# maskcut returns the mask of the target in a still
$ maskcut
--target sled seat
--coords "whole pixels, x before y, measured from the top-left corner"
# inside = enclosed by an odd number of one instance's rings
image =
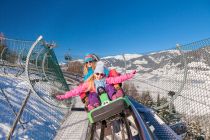
[[[128,99],[124,97],[121,97],[113,101],[110,101],[110,103],[104,106],[100,106],[94,109],[89,112],[88,113],[88,117],[91,123],[95,123],[99,121],[105,120],[115,115],[120,113],[126,109],[128,108],[129,104]]]

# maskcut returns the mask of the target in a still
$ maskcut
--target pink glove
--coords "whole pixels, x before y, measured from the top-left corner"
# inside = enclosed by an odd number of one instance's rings
[[[61,100],[65,99],[64,98],[64,95],[56,95],[56,99]]]
[[[132,74],[136,74],[136,70],[132,70],[131,73]]]

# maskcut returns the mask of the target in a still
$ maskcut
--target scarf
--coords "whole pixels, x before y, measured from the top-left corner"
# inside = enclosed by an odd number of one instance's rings
[[[103,79],[99,80],[94,80],[94,83],[96,91],[97,92],[98,87],[104,87],[104,89],[106,85],[106,81],[104,77]]]

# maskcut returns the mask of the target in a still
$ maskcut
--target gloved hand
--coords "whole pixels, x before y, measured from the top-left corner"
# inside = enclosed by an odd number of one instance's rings
[[[64,95],[56,95],[56,99],[60,100],[64,100],[64,97],[63,99]]]

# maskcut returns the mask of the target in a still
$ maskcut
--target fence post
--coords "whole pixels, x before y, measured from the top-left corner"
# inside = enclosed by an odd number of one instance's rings
[[[25,107],[30,96],[31,92],[31,90],[29,90],[29,91],[21,107],[21,108],[18,113],[16,119],[13,124],[8,136],[7,140],[10,140],[17,125],[18,121],[19,121]]]
[[[15,115],[17,118],[17,114],[14,109],[8,98],[4,92],[4,90],[2,89],[0,89],[7,102]],[[20,119],[19,122],[21,125],[24,130],[25,128],[23,125],[23,123]]]
[[[125,55],[126,54],[122,54],[122,55],[124,62],[124,74],[126,74],[127,66]]]

